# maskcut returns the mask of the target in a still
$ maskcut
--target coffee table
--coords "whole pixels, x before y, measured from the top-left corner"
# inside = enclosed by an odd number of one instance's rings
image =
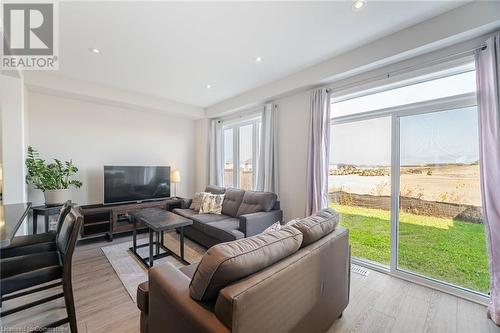
[[[146,208],[133,213],[131,213],[133,221],[133,245],[130,249],[133,254],[148,268],[153,267],[154,260],[164,257],[172,255],[185,264],[190,264],[184,258],[184,227],[193,224],[191,220],[159,208]],[[163,244],[164,239],[163,232],[175,229],[179,230],[180,236],[180,257]],[[149,242],[146,244],[137,245],[137,222],[143,222],[145,226],[149,228]],[[149,246],[149,257],[145,258],[142,257],[138,254],[137,249],[142,247],[146,247]],[[156,246],[156,253],[152,250]],[[156,241],[153,239],[156,234]],[[160,249],[165,252],[161,253]]]

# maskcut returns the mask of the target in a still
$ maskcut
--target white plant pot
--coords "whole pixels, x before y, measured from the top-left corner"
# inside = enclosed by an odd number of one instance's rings
[[[71,200],[71,194],[70,189],[61,189],[57,190],[50,190],[44,191],[45,203],[46,206],[63,205],[66,201]]]

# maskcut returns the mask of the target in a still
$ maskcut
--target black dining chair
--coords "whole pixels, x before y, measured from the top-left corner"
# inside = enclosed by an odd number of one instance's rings
[[[59,326],[68,322],[72,333],[77,333],[77,326],[72,285],[72,258],[80,230],[83,223],[83,217],[78,208],[71,208],[63,220],[55,241],[56,250],[7,258],[0,260],[0,289],[1,299],[0,306],[5,302],[12,299],[55,287],[62,282],[62,292],[10,309],[1,312],[0,317],[4,317],[9,315],[59,298],[64,297],[67,314],[67,317],[47,325],[46,329]],[[62,280],[53,284],[48,284],[57,280]]]
[[[69,212],[71,208],[71,201],[67,201],[62,207],[58,218],[57,227],[55,231],[49,231],[44,233],[19,236],[13,238],[10,245],[0,250],[0,257],[1,259],[30,254],[51,251],[56,251],[56,245],[55,243],[57,235],[60,231],[63,222],[65,217]]]

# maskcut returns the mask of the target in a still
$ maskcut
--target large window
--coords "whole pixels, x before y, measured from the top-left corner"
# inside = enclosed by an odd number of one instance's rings
[[[383,117],[366,120],[362,120],[335,124],[332,129],[332,147],[329,175],[329,182],[330,196],[335,208],[341,212],[356,212],[352,214],[343,214],[342,224],[351,230],[350,238],[353,244],[352,251],[353,256],[388,266],[390,261],[389,251],[390,247],[389,220],[368,213],[372,217],[367,219],[367,208],[376,207],[387,212],[390,208],[390,201],[391,181],[390,177],[391,149],[391,117]],[[373,204],[365,204],[366,200]]]
[[[229,122],[223,126],[223,148],[224,170],[223,185],[227,187],[234,187],[249,190],[254,190],[256,171],[256,163],[259,149],[260,117],[239,122]]]
[[[451,68],[449,73],[427,79],[417,78],[416,83],[396,85],[389,89],[357,95],[349,99],[342,95],[333,99],[332,108],[331,154],[329,188],[331,205],[341,213],[341,223],[349,228],[353,255],[358,262],[385,266],[393,272],[446,285],[485,294],[490,287],[484,226],[482,222],[478,156],[478,123],[475,96],[475,74],[472,62],[461,71]]]

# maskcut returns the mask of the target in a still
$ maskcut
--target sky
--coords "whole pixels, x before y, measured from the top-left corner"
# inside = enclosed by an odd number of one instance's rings
[[[478,127],[477,112],[475,107],[404,117],[400,118],[400,139],[401,165],[413,165],[443,163],[471,163],[478,160]],[[336,125],[332,126],[330,156],[331,164],[342,163],[360,165],[378,165],[389,166],[391,158],[391,117],[380,118]]]
[[[466,108],[404,117],[400,117],[401,159],[401,165],[413,165],[443,163],[471,163],[478,160],[478,123],[476,107]],[[330,164],[379,165],[389,166],[391,158],[391,117],[385,117],[368,120],[333,125],[331,135]],[[471,92],[475,92],[475,71],[461,74],[365,96],[333,104],[332,111],[335,117],[353,114],[432,99]]]

